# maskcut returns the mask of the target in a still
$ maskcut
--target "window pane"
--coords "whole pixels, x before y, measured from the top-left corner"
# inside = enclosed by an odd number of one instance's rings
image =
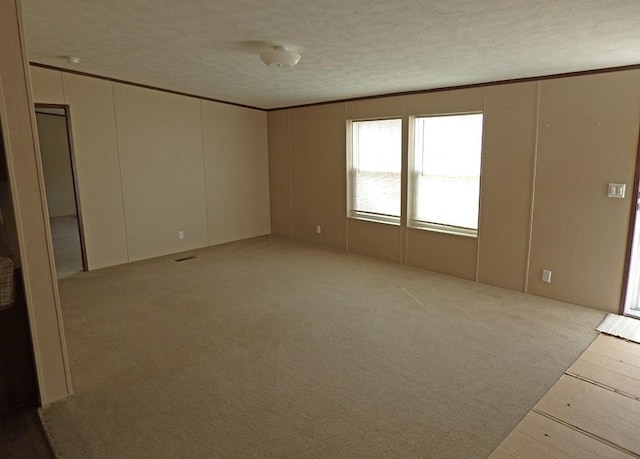
[[[353,211],[392,216],[400,216],[401,131],[401,119],[388,120],[352,122],[353,134],[351,179],[353,202]]]
[[[413,181],[414,193],[414,212],[413,219],[418,221],[473,229],[477,229],[478,223],[479,190],[481,162],[482,134],[482,114],[424,117],[415,119],[415,133]]]

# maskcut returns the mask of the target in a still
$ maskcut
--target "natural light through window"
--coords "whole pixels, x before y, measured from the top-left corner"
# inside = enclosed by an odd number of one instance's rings
[[[400,119],[387,119],[385,120],[359,121],[350,121],[349,164],[349,216],[399,224],[401,209],[400,197],[401,191],[401,151],[402,123]]]
[[[413,160],[410,174],[412,197],[410,224],[416,227],[477,236],[481,162],[483,114],[464,114],[458,115],[420,117],[413,118]]]

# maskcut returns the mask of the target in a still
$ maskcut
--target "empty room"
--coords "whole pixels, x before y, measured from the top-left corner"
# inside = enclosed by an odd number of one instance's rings
[[[638,212],[640,105],[640,4],[632,0],[560,2],[459,1],[277,2],[198,0],[188,2],[1,0],[0,129],[2,136],[0,179],[0,457],[363,457],[495,458],[510,457],[640,457],[640,223]]]

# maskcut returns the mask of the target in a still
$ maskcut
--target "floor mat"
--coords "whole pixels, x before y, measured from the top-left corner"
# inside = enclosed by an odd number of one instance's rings
[[[608,314],[600,325],[595,329],[599,332],[618,337],[638,343],[640,343],[640,320],[628,317],[612,314]]]

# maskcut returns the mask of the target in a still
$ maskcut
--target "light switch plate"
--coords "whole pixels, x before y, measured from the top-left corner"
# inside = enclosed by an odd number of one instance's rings
[[[613,198],[624,198],[625,194],[626,184],[614,183],[609,183],[608,186],[608,197]]]

